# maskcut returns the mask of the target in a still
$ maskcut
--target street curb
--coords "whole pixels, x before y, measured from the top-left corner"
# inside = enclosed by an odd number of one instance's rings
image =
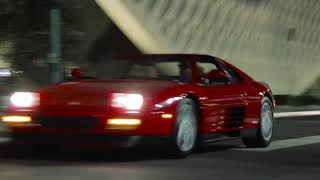
[[[287,112],[282,112],[274,113],[274,117],[277,118],[293,117],[306,116],[315,116],[320,115],[320,110],[316,110],[312,111],[303,111]]]

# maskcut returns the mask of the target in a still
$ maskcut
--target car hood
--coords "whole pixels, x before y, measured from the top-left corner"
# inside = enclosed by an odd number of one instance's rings
[[[119,81],[86,81],[70,82],[49,86],[45,88],[39,89],[39,91],[50,93],[59,94],[72,94],[76,93],[76,94],[80,93],[89,94],[101,94],[99,93],[106,94],[111,92],[134,93],[141,93],[145,95],[149,95],[156,94],[160,91],[166,88],[177,86],[179,85],[179,83],[167,81],[133,81],[125,80]]]
[[[120,81],[86,81],[70,82],[49,86],[45,88],[40,89],[36,90],[41,93],[41,101],[40,103],[43,108],[52,110],[52,109],[75,110],[104,110],[107,105],[108,94],[117,92],[118,93],[139,93],[143,95],[145,99],[149,99],[165,89],[177,86],[179,86],[179,83],[163,81],[134,81],[122,80]]]

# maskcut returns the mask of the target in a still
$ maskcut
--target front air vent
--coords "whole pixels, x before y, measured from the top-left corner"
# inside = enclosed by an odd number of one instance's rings
[[[38,117],[34,118],[36,122],[38,122],[42,127],[52,129],[74,130],[94,130],[97,128],[99,120],[99,118],[89,117]]]

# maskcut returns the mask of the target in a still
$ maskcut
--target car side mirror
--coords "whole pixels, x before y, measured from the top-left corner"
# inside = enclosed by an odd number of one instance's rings
[[[216,70],[213,70],[208,73],[202,78],[205,83],[205,84],[212,85],[218,85],[225,84],[229,82],[229,79],[225,71],[218,69],[214,69]]]
[[[83,73],[80,68],[72,68],[71,71],[71,78],[75,80],[80,79],[81,79],[81,78],[83,75]]]

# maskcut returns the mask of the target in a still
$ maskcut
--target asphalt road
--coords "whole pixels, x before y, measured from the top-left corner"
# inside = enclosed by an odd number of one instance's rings
[[[313,179],[320,179],[320,135],[320,116],[312,117],[288,118],[277,119],[277,124],[275,140],[271,146],[274,150],[256,151],[243,148],[240,140],[236,140],[225,142],[213,143],[202,148],[197,152],[184,159],[173,159],[160,153],[164,150],[151,149],[139,151],[135,150],[91,151],[80,151],[82,152],[60,149],[52,149],[38,153],[31,151],[19,150],[14,153],[2,150],[0,154],[0,180],[27,180],[66,179],[70,180],[75,179],[108,179],[117,180],[132,179],[143,180],[192,179],[196,179],[200,180],[205,179],[244,179],[249,180],[253,179],[266,180],[274,179],[278,180]],[[305,139],[302,137],[310,137],[314,137]],[[290,143],[286,139],[291,139]]]

